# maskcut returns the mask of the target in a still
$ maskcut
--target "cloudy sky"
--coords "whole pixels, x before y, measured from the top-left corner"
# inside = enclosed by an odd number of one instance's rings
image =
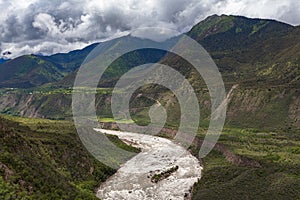
[[[0,0],[0,48],[1,56],[5,52],[9,51],[13,53],[8,57],[15,57],[20,55],[33,53],[52,54],[58,52],[67,52],[74,49],[82,48],[94,42],[105,40],[127,34],[132,30],[139,28],[153,26],[174,29],[180,32],[186,32],[194,25],[208,16],[214,14],[227,14],[242,15],[250,17],[267,18],[275,19],[295,25],[300,25],[300,0],[72,0],[68,1],[54,0],[49,1],[45,0]]]

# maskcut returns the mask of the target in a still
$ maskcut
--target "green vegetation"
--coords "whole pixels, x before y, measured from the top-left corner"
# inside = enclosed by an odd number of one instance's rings
[[[116,122],[121,123],[133,123],[133,121],[131,120],[117,120],[113,118],[101,118],[103,117],[99,118],[99,122],[108,123],[112,123]]]
[[[57,81],[62,79],[70,73],[75,71],[81,64],[86,57],[90,52],[98,44],[93,44],[81,50],[77,50],[67,53],[57,54],[50,56],[27,55],[19,57],[1,64],[0,73],[0,88],[8,87],[11,88],[31,88],[39,86],[50,83],[53,83],[54,86]]]
[[[54,82],[62,78],[63,76],[62,72],[56,64],[44,60],[37,56],[29,55],[25,55],[1,64],[0,73],[0,88],[5,87],[10,87],[14,88],[16,87],[21,88],[25,88],[38,86],[50,82]]]
[[[300,43],[299,29],[286,24],[270,20],[252,19],[241,17],[224,15],[220,16],[214,15],[196,25],[187,34],[196,40],[208,50],[221,72],[227,91],[235,84],[239,84],[238,88],[233,94],[233,98],[229,106],[227,120],[228,125],[238,127],[271,128],[291,130],[300,125],[298,104],[300,81],[299,45],[294,45]],[[12,89],[8,88],[0,90],[0,112],[6,114],[19,115],[31,117],[39,117],[55,119],[68,119],[72,117],[71,104],[71,97],[72,87],[80,60],[97,45],[93,45],[84,49],[71,52],[67,54],[59,54],[48,57],[38,56],[27,56],[6,62],[4,66],[14,69],[20,61],[25,67],[32,62],[45,63],[50,62],[61,70],[62,77],[41,86],[28,89]],[[149,62],[158,62],[172,67],[184,75],[195,89],[199,98],[199,104],[201,108],[201,125],[209,121],[210,113],[210,98],[205,85],[201,78],[186,61],[175,55],[171,54],[166,55],[160,51],[147,50],[128,53],[115,61],[104,74],[96,91],[96,105],[99,118],[112,118],[110,107],[110,99],[112,88],[120,76],[135,66]],[[180,119],[180,108],[174,95],[165,88],[151,85],[143,88],[132,96],[131,112],[133,120],[140,125],[149,125],[148,109],[157,100],[167,107],[168,113],[167,126],[175,129]],[[127,37],[102,43],[104,53],[111,48],[117,48]],[[9,75],[4,73],[3,78],[11,77],[15,81],[15,73],[8,71]],[[91,88],[75,88],[80,91],[95,93]],[[158,75],[157,79],[165,79]],[[38,61],[42,59],[46,62]]]
[[[225,144],[235,153],[250,158],[259,162],[262,167],[240,166],[229,163],[220,152],[214,151],[209,154],[204,160],[204,167],[203,176],[199,182],[195,185],[193,199],[270,199],[300,199],[300,156],[299,152],[300,142],[300,131],[293,134],[268,132],[262,132],[252,129],[242,129],[230,128],[225,130],[219,141],[221,144]]]
[[[190,32],[190,34],[193,38],[197,38],[197,40],[207,37],[207,36],[215,34],[220,33],[227,31],[233,27],[234,23],[234,17],[232,16],[226,16],[224,15],[220,16],[214,15],[207,18],[206,19],[195,26],[194,26]],[[241,32],[240,29],[239,27],[238,32]]]
[[[110,141],[120,148],[124,149],[124,150],[136,153],[140,153],[141,150],[134,147],[130,145],[128,145],[121,141],[118,137],[118,136],[106,134],[108,135],[106,135]]]
[[[96,160],[86,151],[77,135],[74,127],[71,121],[62,121],[6,116],[0,116],[0,141],[1,145],[0,150],[0,198],[5,199],[95,199],[94,190],[97,186],[109,176],[113,174],[115,171]],[[139,152],[138,150],[125,144],[115,137],[108,136],[116,145],[129,151]]]
[[[179,167],[177,166],[175,166],[171,168],[161,172],[157,173],[154,174],[151,178],[151,182],[156,183],[157,183],[162,180],[167,178],[173,173],[177,171]]]
[[[300,137],[300,95],[299,91],[300,85],[300,29],[289,25],[271,20],[251,19],[233,16],[215,15],[194,26],[187,34],[200,43],[211,55],[221,72],[227,92],[235,84],[240,85],[234,91],[227,111],[226,126],[219,143],[227,146],[233,153],[258,162],[260,167],[242,166],[229,163],[220,152],[214,151],[205,159],[203,178],[195,187],[194,199],[299,199],[300,177]],[[3,116],[0,120],[0,173],[0,196],[6,199],[94,199],[93,191],[96,186],[114,172],[90,156],[82,146],[71,121],[45,120]],[[93,45],[82,50],[50,56],[23,56],[1,64],[0,75],[0,111],[5,114],[56,119],[72,119],[71,96],[73,82],[78,68],[85,57],[97,45]],[[132,52],[116,60],[106,71],[96,91],[89,88],[76,88],[77,90],[95,94],[97,113],[100,122],[113,123],[110,102],[112,88],[120,76],[135,66],[149,62],[159,62],[172,67],[184,75],[194,88],[197,94],[201,111],[201,132],[208,126],[211,105],[209,93],[202,79],[186,61],[175,55],[150,51]],[[130,107],[133,120],[140,125],[150,124],[149,109],[157,100],[166,108],[168,116],[166,127],[177,130],[180,120],[180,106],[172,92],[162,87],[149,85],[139,89],[132,97]],[[124,144],[114,136],[108,136],[110,140],[122,148],[135,152],[140,151]],[[108,48],[117,48],[124,38],[102,43]],[[156,174],[154,180],[159,180],[165,175]],[[196,148],[192,146],[191,151],[197,152]],[[157,79],[165,79],[157,75]]]

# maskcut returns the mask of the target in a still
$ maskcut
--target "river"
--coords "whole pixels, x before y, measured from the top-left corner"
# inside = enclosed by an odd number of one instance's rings
[[[170,140],[160,137],[142,134],[99,129],[94,130],[117,136],[126,143],[129,143],[136,147],[141,149],[142,151],[131,159],[122,165],[118,171],[105,182],[101,184],[97,191],[97,197],[104,200],[122,200],[126,199],[131,200],[181,200],[190,199],[192,187],[201,177],[202,166],[197,158],[193,156],[185,149],[179,145],[174,143]],[[152,177],[157,177],[168,172],[168,176],[159,179],[156,183]]]

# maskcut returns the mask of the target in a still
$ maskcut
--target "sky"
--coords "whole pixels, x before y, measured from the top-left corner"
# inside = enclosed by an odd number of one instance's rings
[[[300,25],[300,0],[72,0],[68,1],[54,0],[49,1],[45,0],[0,0],[0,47],[1,57],[12,58],[26,54],[41,54],[48,55],[60,52],[67,52],[71,50],[82,48],[92,43],[107,40],[125,35],[136,29],[146,27],[162,27],[172,29],[182,33],[187,32],[191,27],[207,17],[214,14],[226,14],[239,15],[256,18],[263,18],[274,19],[294,25]],[[7,54],[8,50],[12,54]]]

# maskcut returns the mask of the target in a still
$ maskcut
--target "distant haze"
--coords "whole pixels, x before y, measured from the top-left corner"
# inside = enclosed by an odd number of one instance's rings
[[[51,54],[59,52],[65,52],[76,49],[85,47],[89,44],[128,34],[133,29],[151,26],[174,29],[182,33],[187,31],[194,25],[208,16],[214,14],[226,14],[241,15],[249,17],[274,19],[294,25],[300,24],[300,0],[263,0],[258,1],[250,0],[145,0],[71,0],[67,2],[58,0],[47,1],[43,0],[0,0],[1,17],[0,18],[0,47],[1,57],[13,58],[25,54]]]

